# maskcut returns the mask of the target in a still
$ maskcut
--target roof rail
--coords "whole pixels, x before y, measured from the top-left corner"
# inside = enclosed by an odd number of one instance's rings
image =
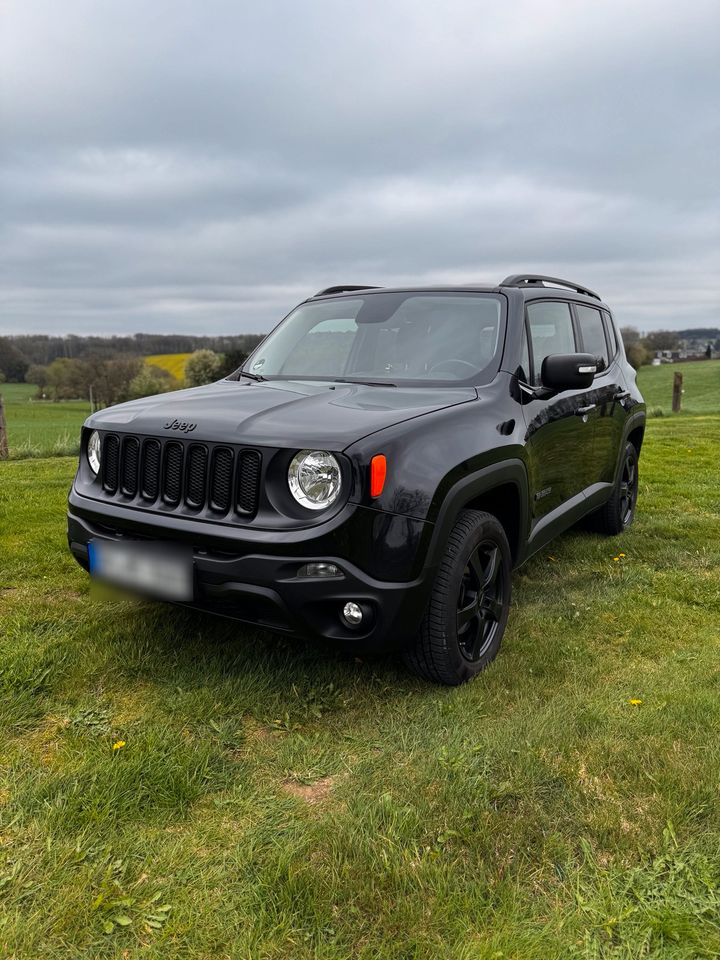
[[[380,287],[366,284],[358,285],[350,285],[345,284],[341,285],[333,286],[324,289],[313,295],[316,297],[340,293],[373,289],[380,289]]]
[[[516,287],[536,285],[545,286],[545,285],[566,287],[578,293],[600,300],[602,299],[597,293],[587,288],[570,281],[542,275],[524,274],[518,274],[516,275],[510,275],[501,282],[500,286],[511,286]]]

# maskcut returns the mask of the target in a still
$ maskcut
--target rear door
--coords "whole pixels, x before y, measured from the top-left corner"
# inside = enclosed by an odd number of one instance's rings
[[[593,428],[593,472],[590,478],[590,483],[612,483],[616,466],[626,415],[624,401],[628,395],[623,379],[615,330],[609,315],[598,308],[576,303],[573,307],[575,314],[581,350],[594,355],[598,358],[598,370],[593,383],[593,401],[597,408],[592,412]]]
[[[529,476],[531,491],[533,523],[538,525],[550,514],[581,494],[590,481],[593,436],[591,391],[563,391],[547,400],[534,398],[524,405]],[[539,386],[543,358],[549,355],[575,353],[579,351],[570,303],[566,301],[532,300],[526,304],[526,332],[529,350],[530,378],[532,385]]]

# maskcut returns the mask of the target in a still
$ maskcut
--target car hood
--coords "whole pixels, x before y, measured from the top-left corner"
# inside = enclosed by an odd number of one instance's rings
[[[88,427],[121,431],[153,436],[186,436],[209,441],[276,446],[318,447],[338,451],[365,436],[400,422],[450,406],[476,399],[476,389],[469,387],[390,387],[303,381],[260,381],[226,381],[127,402],[95,413],[85,422]]]

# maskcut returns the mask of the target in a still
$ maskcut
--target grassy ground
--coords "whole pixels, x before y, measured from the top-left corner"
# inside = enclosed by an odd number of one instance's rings
[[[660,410],[666,415],[671,414],[672,408],[672,394],[674,373],[682,373],[684,380],[684,393],[682,399],[682,413],[698,414],[714,412],[720,409],[720,360],[712,360],[661,365],[657,367],[647,366],[641,368],[638,374],[638,383],[651,413]]]
[[[0,897],[0,955],[15,958],[363,958],[485,960],[582,957],[591,960],[708,958],[720,956],[720,739],[720,550],[719,415],[651,420],[642,461],[638,522],[624,537],[611,540],[577,532],[566,535],[515,574],[513,612],[500,658],[478,681],[456,691],[433,688],[409,677],[394,661],[363,663],[346,654],[263,634],[168,607],[91,601],[86,576],[70,559],[64,541],[64,507],[75,463],[64,459],[0,463]]]
[[[39,401],[34,399],[37,389],[33,384],[0,384],[0,392],[4,399],[10,456],[14,459],[76,454],[79,449],[80,426],[90,413],[90,404],[86,401]]]

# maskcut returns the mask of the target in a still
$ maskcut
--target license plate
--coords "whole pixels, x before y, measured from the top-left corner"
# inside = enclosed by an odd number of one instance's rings
[[[193,599],[193,566],[192,549],[178,544],[137,541],[123,542],[92,540],[88,545],[89,567],[91,576],[127,590],[166,600],[189,601]]]

